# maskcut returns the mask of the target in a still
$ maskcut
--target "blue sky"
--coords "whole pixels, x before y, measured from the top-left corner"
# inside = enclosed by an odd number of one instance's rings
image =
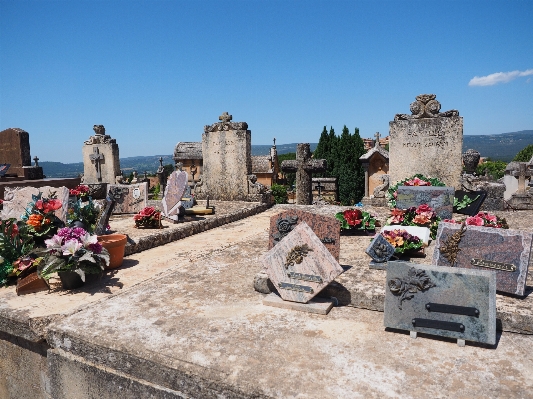
[[[222,112],[229,111],[235,121],[246,121],[252,133],[252,144],[269,144],[275,136],[278,143],[317,142],[324,125],[333,126],[338,134],[346,124],[352,132],[358,126],[362,137],[372,137],[377,130],[385,137],[395,113],[409,113],[409,105],[419,93],[435,93],[444,111],[456,108],[464,119],[465,135],[492,134],[533,129],[533,1],[377,1],[295,1],[148,1],[80,1],[48,1],[0,0],[0,130],[16,126],[29,132],[32,157],[37,154],[42,161],[81,162],[81,145],[93,133],[92,126],[101,123],[120,146],[120,156],[171,154],[177,141],[200,141],[204,125],[215,123]]]

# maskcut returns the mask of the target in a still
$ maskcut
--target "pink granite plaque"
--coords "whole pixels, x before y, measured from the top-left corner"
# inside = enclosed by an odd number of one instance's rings
[[[278,291],[282,299],[296,302],[305,303],[314,297],[332,281],[344,271],[343,269],[313,231],[305,222],[301,222],[287,235],[262,257],[262,262],[270,279]]]
[[[174,171],[168,178],[163,199],[162,200],[163,212],[165,217],[173,219],[177,219],[179,211],[179,207],[181,206],[181,200],[187,188],[188,176],[187,172],[181,171]]]

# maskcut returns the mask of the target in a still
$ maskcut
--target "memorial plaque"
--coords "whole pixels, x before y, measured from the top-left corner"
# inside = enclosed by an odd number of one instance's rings
[[[432,264],[436,266],[452,266],[464,268],[485,270],[495,272],[496,278],[496,289],[501,292],[524,296],[533,236],[533,232],[476,226],[465,226],[461,232],[461,225],[457,224],[441,222],[438,228]]]
[[[141,183],[127,185],[119,184],[108,184],[108,191],[115,202],[113,213],[116,214],[134,214],[139,212],[147,206],[148,194],[148,183],[145,182]]]
[[[109,192],[105,199],[105,200],[100,209],[97,219],[95,227],[94,234],[98,235],[102,235],[106,234],[107,227],[109,223],[109,220],[114,208],[115,202],[112,194]]]
[[[32,196],[42,193],[42,197],[50,197],[51,193],[55,193],[56,198],[62,203],[62,207],[55,211],[55,215],[66,224],[67,220],[69,189],[65,187],[56,187],[44,186],[42,187],[16,187],[12,188],[8,187],[5,188],[4,197],[3,209],[0,213],[1,219],[15,218],[20,220],[30,202],[32,202]]]
[[[339,275],[343,273],[343,269],[308,225],[303,221],[295,226],[291,232],[287,235],[263,256],[262,263],[271,281],[278,291],[282,299],[302,303],[307,303]]]
[[[182,204],[181,200],[188,186],[188,176],[187,172],[181,171],[175,171],[168,177],[167,184],[162,201],[163,211],[163,215],[167,218],[176,221],[178,221],[180,208]]]
[[[398,261],[389,261],[387,268],[384,322],[385,327],[418,332],[494,345],[496,341],[496,281],[494,273],[488,271],[446,267],[437,267]]]
[[[312,230],[331,253],[337,261],[339,260],[340,248],[340,224],[338,220],[333,217],[320,215],[295,209],[289,209],[271,217],[270,221],[269,240],[269,250],[277,244],[301,222],[305,222]]]
[[[482,190],[476,191],[471,191],[455,190],[455,197],[458,201],[462,201],[466,198],[470,199],[472,202],[465,206],[454,206],[453,211],[457,213],[473,216],[478,213],[484,201],[487,196],[487,192]]]
[[[399,186],[397,192],[396,207],[400,209],[406,209],[412,207],[417,207],[423,204],[429,205],[441,219],[451,219],[453,215],[453,211],[454,195],[455,191],[454,187],[424,186]]]
[[[394,246],[387,241],[381,234],[377,234],[365,251],[372,259],[372,261],[370,264],[370,268],[383,270],[386,269],[386,265],[388,260],[394,255],[395,251]]]

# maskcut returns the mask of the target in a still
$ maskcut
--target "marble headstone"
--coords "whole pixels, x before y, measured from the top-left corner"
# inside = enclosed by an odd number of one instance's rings
[[[188,172],[176,170],[169,176],[162,201],[163,210],[163,214],[166,218],[177,221],[179,216],[180,210],[182,203],[181,201],[188,186]]]
[[[3,219],[13,218],[20,219],[28,205],[32,200],[32,195],[38,195],[40,191],[43,197],[49,197],[50,193],[55,192],[56,197],[62,203],[62,207],[55,211],[56,216],[64,222],[67,222],[68,201],[69,195],[69,189],[65,187],[56,187],[44,186],[42,187],[16,187],[12,188],[8,187],[5,188],[4,197],[3,209],[0,213],[0,217]]]
[[[496,277],[496,289],[501,292],[524,296],[532,245],[533,233],[528,231],[511,230],[478,226],[465,226],[464,235],[460,235],[461,225],[457,224],[441,222],[438,228],[432,264],[438,266],[452,266],[453,259],[451,256],[455,255],[454,267],[492,271]]]
[[[112,196],[115,203],[113,214],[132,214],[137,213],[147,206],[148,194],[148,183],[144,182],[140,183],[127,185],[121,184],[108,184],[108,191]]]
[[[290,209],[273,216],[270,219],[269,242],[269,250],[273,247],[295,228],[295,226],[304,221],[312,230],[331,253],[337,261],[339,260],[340,248],[340,224],[338,220],[332,217],[316,214],[295,209]]]
[[[385,327],[418,332],[494,345],[496,341],[496,286],[495,275],[490,271],[443,267],[437,267],[398,261],[389,261],[387,268],[384,320]]]
[[[396,208],[405,209],[412,207],[417,207],[423,204],[429,205],[441,219],[451,219],[453,215],[454,194],[455,190],[454,187],[424,186],[399,186],[397,191]]]
[[[293,230],[262,257],[261,261],[271,281],[278,291],[282,299],[302,303],[307,303],[339,275],[343,273],[343,269],[312,230],[305,222],[301,222]]]

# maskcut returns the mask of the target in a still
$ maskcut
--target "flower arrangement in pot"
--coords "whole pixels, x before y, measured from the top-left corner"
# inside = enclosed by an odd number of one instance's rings
[[[341,231],[357,230],[360,231],[374,231],[379,224],[375,216],[368,212],[356,208],[354,209],[349,209],[335,214],[335,218],[340,221],[341,227]]]
[[[389,187],[386,194],[387,199],[390,207],[396,207],[397,190],[399,186],[445,186],[445,184],[437,178],[433,178],[427,177],[421,174],[416,174],[411,177],[398,182],[398,183]]]
[[[37,195],[32,195],[32,200],[28,205],[24,213],[21,217],[28,227],[28,232],[36,238],[37,244],[42,244],[42,239],[53,236],[59,228],[64,227],[64,223],[55,215],[55,211],[61,208],[62,204],[59,200],[55,198],[55,192],[51,192],[49,197],[42,197],[42,192]]]
[[[467,217],[464,221],[466,225],[479,226],[494,228],[499,228],[508,229],[509,227],[505,218],[501,218],[498,216],[488,212],[479,212],[474,216]],[[459,224],[463,221],[458,221],[451,219],[445,219],[444,222],[455,223]]]
[[[88,232],[92,234],[95,230],[101,207],[89,196],[88,199],[85,203],[80,199],[73,203],[69,204],[69,208],[67,212],[67,221],[70,227],[82,227]]]
[[[92,235],[83,229],[78,227],[72,228],[66,227],[59,230],[52,238],[45,241],[47,252],[43,260],[39,266],[39,272],[41,277],[47,280],[55,273],[58,273],[64,288],[69,289],[77,288],[85,283],[85,274],[99,274],[109,262],[109,254],[105,248],[98,242],[96,235]],[[69,278],[75,278],[75,280],[69,283]]]
[[[441,219],[436,214],[432,208],[426,204],[423,204],[417,207],[412,207],[404,210],[396,208],[390,210],[391,215],[387,221],[387,225],[394,225],[413,226],[426,227],[430,229],[430,235],[431,239],[435,239],[437,233],[438,225]]]
[[[424,245],[422,240],[418,237],[411,235],[407,231],[400,228],[401,229],[390,230],[381,232],[382,236],[395,248],[395,253],[400,254],[404,254],[408,252],[412,252],[420,250]]]
[[[9,282],[10,278],[15,278],[19,274],[26,269],[27,262],[20,264],[19,260],[29,255],[32,251],[34,247],[33,237],[28,233],[29,226],[13,218],[4,220],[0,219],[0,286],[6,286]]]
[[[144,207],[138,214],[134,215],[135,227],[137,228],[141,227],[148,228],[161,228],[161,211],[157,210],[153,207]]]

